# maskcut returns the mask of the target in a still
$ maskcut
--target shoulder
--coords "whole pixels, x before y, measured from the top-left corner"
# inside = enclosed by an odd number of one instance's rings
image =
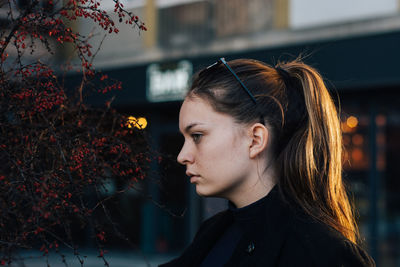
[[[305,216],[294,216],[288,226],[287,238],[282,251],[282,254],[291,253],[296,250],[298,263],[303,260],[316,266],[375,266],[373,259],[361,247],[347,239],[340,233],[327,225],[312,219],[310,217],[303,215]]]

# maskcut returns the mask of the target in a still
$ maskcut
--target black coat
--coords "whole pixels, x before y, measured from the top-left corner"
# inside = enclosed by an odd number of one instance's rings
[[[305,266],[309,267],[316,266],[330,267],[343,266],[375,266],[374,261],[363,249],[351,242],[338,232],[330,227],[318,222],[284,202],[280,196],[279,192],[275,187],[269,194],[269,200],[263,207],[263,211],[245,231],[228,262],[224,266],[241,266],[245,267],[268,266]],[[199,266],[215,243],[224,231],[232,222],[232,213],[229,209],[219,213],[202,223],[193,241],[180,257],[159,267],[190,267]]]

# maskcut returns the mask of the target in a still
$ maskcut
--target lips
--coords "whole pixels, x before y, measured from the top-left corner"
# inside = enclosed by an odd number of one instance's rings
[[[200,176],[198,174],[188,171],[186,171],[186,175],[190,177],[196,176]]]
[[[201,176],[191,176],[190,179],[190,183],[196,183],[200,177]]]
[[[201,177],[197,174],[193,173],[189,171],[186,172],[187,177],[188,175],[190,179],[190,183],[194,183]]]

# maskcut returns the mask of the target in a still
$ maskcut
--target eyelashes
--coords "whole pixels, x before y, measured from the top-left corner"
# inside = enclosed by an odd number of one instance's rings
[[[194,143],[198,144],[200,141],[203,135],[198,133],[195,133],[191,134],[192,139]]]

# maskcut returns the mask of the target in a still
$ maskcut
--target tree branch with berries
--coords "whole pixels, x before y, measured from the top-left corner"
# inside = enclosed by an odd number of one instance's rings
[[[111,15],[101,8],[101,2],[96,0],[41,1],[35,0],[23,1],[24,6],[15,0],[1,1],[0,8],[7,11],[2,19],[3,28],[0,32],[0,231],[0,265],[10,264],[16,260],[16,253],[26,250],[39,250],[44,257],[57,252],[64,261],[63,250],[71,250],[83,266],[84,261],[74,239],[74,229],[91,228],[93,233],[92,237],[104,262],[108,266],[104,255],[107,236],[112,234],[126,240],[120,228],[112,219],[106,203],[116,196],[131,190],[149,174],[151,161],[160,159],[152,151],[141,125],[114,110],[111,105],[113,90],[122,90],[122,84],[95,70],[91,62],[98,51],[93,51],[91,39],[81,34],[68,25],[78,19],[86,19],[96,23],[107,35],[117,34],[119,22],[129,24],[139,32],[147,29],[136,15],[125,9],[118,0],[114,0],[118,22],[114,22]],[[75,57],[74,63],[63,63],[62,68],[52,62],[60,48],[66,45],[72,46]],[[105,94],[109,99],[102,107],[93,108],[83,101],[93,94]],[[72,72],[75,78],[80,75],[79,85],[71,87],[66,86],[62,77]],[[118,184],[118,190],[106,197],[104,193],[110,180]]]

